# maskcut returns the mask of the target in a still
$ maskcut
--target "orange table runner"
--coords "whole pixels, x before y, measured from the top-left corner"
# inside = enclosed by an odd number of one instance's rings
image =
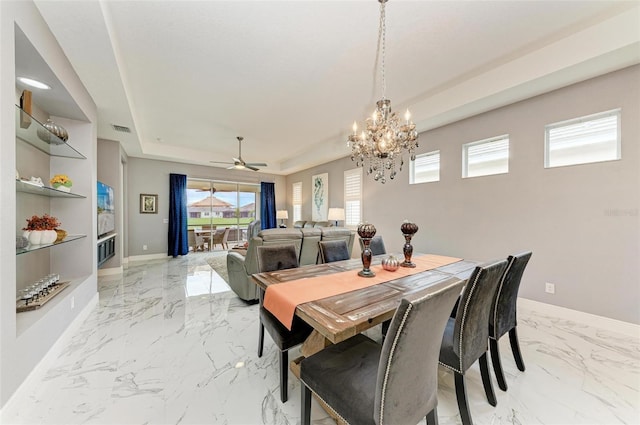
[[[381,265],[370,267],[377,275],[369,278],[360,277],[357,274],[360,269],[300,279],[268,286],[266,290],[264,301],[264,307],[269,311],[290,330],[296,308],[300,304],[333,296],[364,288],[422,272],[457,262],[462,259],[451,257],[430,254],[418,256],[411,260],[417,265],[415,268],[400,267],[397,271],[391,272],[383,269]]]

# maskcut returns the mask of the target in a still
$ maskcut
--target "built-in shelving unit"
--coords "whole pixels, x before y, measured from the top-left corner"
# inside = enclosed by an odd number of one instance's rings
[[[16,105],[16,137],[50,156],[54,156],[70,158],[85,159],[87,158],[66,142],[56,136],[48,130],[37,120]],[[27,126],[25,123],[29,123]]]
[[[4,405],[44,358],[64,346],[55,344],[74,322],[89,314],[90,308],[98,302],[96,260],[96,212],[97,108],[41,16],[35,2],[2,2],[3,34],[1,38],[3,82],[15,83],[14,90],[4,90],[0,123],[2,138],[0,145],[1,168],[17,178],[1,180],[3,198],[1,202],[7,220],[0,220],[0,230],[5,243],[16,237],[16,246],[24,246],[20,238],[29,217],[47,214],[57,219],[68,234],[61,242],[49,245],[29,246],[25,249],[17,249],[13,261],[5,256],[2,266],[3,288],[0,294],[0,341],[3,372],[0,378],[0,407]],[[60,276],[60,282],[70,282],[64,290],[60,288],[34,311],[18,312],[19,302],[26,290],[52,274]],[[50,179],[57,174],[66,174],[73,182],[71,193],[53,188]],[[50,90],[31,89],[20,82],[17,76],[25,76],[49,83]],[[69,137],[65,142],[46,129],[48,119],[66,130]]]
[[[61,191],[51,187],[45,186],[40,186],[29,182],[24,180],[16,180],[16,191],[20,192],[33,194],[37,195],[50,197],[71,198],[86,198],[86,196],[75,193]]]
[[[16,255],[24,254],[42,249],[46,249],[55,246],[75,241],[76,240],[81,239],[86,237],[86,235],[78,234],[80,235],[68,235],[62,240],[47,244],[31,245],[31,244],[24,248],[16,248]]]
[[[76,159],[86,159],[86,157],[73,147],[52,133],[37,120],[19,107],[16,107],[16,143],[24,143],[38,150],[30,150],[29,156],[22,159],[23,164],[27,164],[32,160],[43,154],[48,158],[53,157]],[[44,211],[50,211],[53,200],[46,200],[43,198],[86,199],[84,195],[76,193],[67,192],[33,182],[29,180],[16,179],[16,192],[41,197],[42,201],[36,201],[32,198],[18,197],[16,202],[25,204],[25,212],[40,214]],[[34,245],[30,244],[23,248],[16,248],[16,257],[71,243],[87,237],[86,233],[66,235],[62,240],[51,243]],[[31,264],[38,265],[38,273],[42,274],[43,269],[41,264],[44,258],[38,256],[31,259],[20,261],[21,267],[18,268],[17,272],[23,282],[27,278],[33,280],[34,273],[31,269]],[[49,271],[56,271],[63,266],[59,263],[50,259],[46,263],[51,263]],[[41,314],[46,314],[49,304],[43,305]],[[54,296],[62,292],[58,291],[51,294]],[[45,172],[49,175],[49,165]],[[27,309],[17,310],[21,312]],[[27,314],[33,313],[30,310]]]

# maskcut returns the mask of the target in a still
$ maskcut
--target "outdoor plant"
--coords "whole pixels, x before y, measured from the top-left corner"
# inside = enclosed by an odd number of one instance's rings
[[[42,230],[54,230],[61,225],[57,218],[45,214],[40,217],[35,215],[28,219],[26,219],[27,223],[27,226],[21,230],[37,231]]]

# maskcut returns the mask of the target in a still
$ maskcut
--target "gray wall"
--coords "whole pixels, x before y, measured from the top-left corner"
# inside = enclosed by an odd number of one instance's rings
[[[119,142],[110,140],[98,139],[97,150],[97,180],[111,186],[114,190],[114,198],[116,210],[115,219],[116,245],[115,256],[104,263],[100,268],[106,269],[121,267],[123,254],[122,251],[123,223],[123,200],[124,198],[122,176],[121,147]]]
[[[127,240],[129,256],[156,254],[166,254],[168,250],[168,224],[163,223],[163,219],[168,219],[169,213],[169,177],[171,173],[185,174],[191,178],[205,178],[219,180],[252,183],[258,183],[262,181],[275,183],[277,209],[284,208],[286,204],[285,177],[250,171],[228,170],[219,168],[129,157],[127,165],[127,201],[129,206],[127,210],[128,230]],[[143,194],[158,194],[158,214],[139,214],[139,195]],[[143,245],[147,245],[147,251],[143,250]]]
[[[533,256],[523,280],[519,296],[530,299],[638,324],[640,320],[639,249],[640,139],[640,66],[634,66],[420,134],[420,153],[439,149],[441,154],[441,181],[409,186],[408,167],[396,179],[383,185],[364,174],[364,219],[376,225],[379,234],[383,235],[388,250],[400,252],[403,242],[399,227],[405,217],[414,221],[421,227],[413,242],[418,252],[432,252],[484,261],[524,250],[533,250]],[[622,160],[549,169],[544,168],[544,125],[620,107],[622,111]],[[502,134],[510,135],[509,174],[461,179],[461,144]],[[355,167],[348,157],[287,176],[288,205],[291,212],[291,183],[303,181],[303,218],[310,217],[310,178],[314,173],[329,172],[330,206],[343,206],[343,171]],[[544,293],[545,282],[556,283],[556,295]]]

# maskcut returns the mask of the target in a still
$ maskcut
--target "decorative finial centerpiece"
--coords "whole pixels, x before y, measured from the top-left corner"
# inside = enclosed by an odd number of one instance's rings
[[[361,256],[363,265],[363,269],[358,273],[359,276],[366,277],[371,277],[375,276],[375,272],[370,269],[372,258],[372,252],[370,248],[370,244],[371,240],[376,234],[376,229],[374,225],[369,223],[363,223],[358,226],[357,232],[361,239],[363,243],[363,250]]]
[[[405,243],[403,247],[403,251],[405,259],[401,264],[402,267],[408,267],[413,268],[417,265],[411,261],[413,251],[413,247],[411,244],[411,240],[414,235],[418,231],[418,227],[415,223],[405,220],[401,226],[401,231],[405,239]]]

